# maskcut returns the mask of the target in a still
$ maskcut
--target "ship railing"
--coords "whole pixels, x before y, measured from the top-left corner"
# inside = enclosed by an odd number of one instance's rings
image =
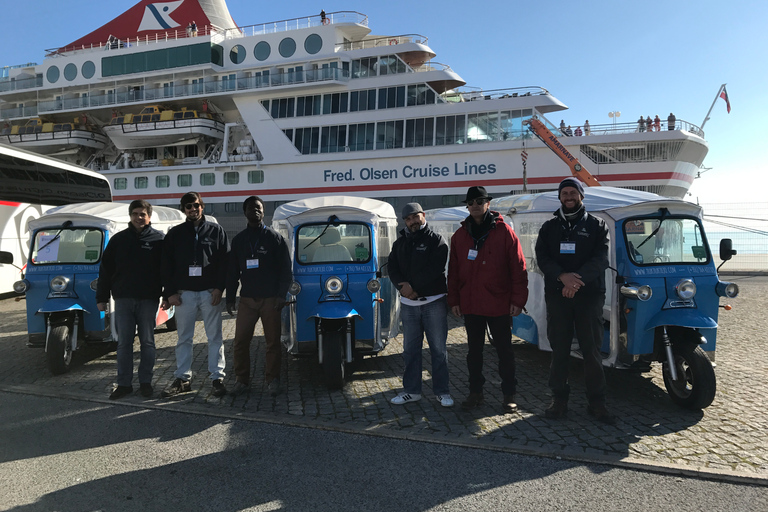
[[[368,16],[354,11],[341,11],[326,14],[324,18],[319,15],[275,21],[253,25],[239,27],[223,31],[223,35],[227,39],[269,34],[316,27],[325,25],[342,24],[356,24],[368,27]]]
[[[6,76],[0,80],[0,93],[18,90],[24,90],[43,86],[43,80],[42,76],[17,79],[12,79]]]
[[[403,34],[405,35],[385,36],[374,37],[356,41],[347,41],[335,44],[338,51],[348,51],[396,45],[413,43],[427,45],[428,41],[427,37],[417,34]]]
[[[446,102],[461,102],[500,99],[542,95],[550,95],[549,91],[544,88],[537,86],[527,86],[523,87],[488,90],[466,87],[457,88],[440,95]]]
[[[575,137],[576,129],[579,128],[584,136],[590,135],[594,136],[599,135],[607,135],[652,132],[656,132],[655,128],[649,131],[646,126],[641,130],[638,122],[631,122],[629,123],[623,123],[595,124],[590,125],[588,134],[583,125],[570,125],[571,131]],[[677,119],[674,124],[673,130],[678,131],[685,131],[704,138],[704,133],[699,126],[681,119]],[[669,131],[669,127],[666,120],[661,122],[659,132]],[[569,137],[558,127],[554,127],[553,132],[560,137]]]
[[[419,66],[410,68],[415,72],[419,72],[442,71],[450,71],[453,69],[448,65],[439,63],[431,61]]]

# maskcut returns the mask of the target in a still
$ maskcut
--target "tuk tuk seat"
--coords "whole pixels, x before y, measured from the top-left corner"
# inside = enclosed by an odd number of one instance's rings
[[[341,244],[341,238],[340,234],[336,228],[330,227],[323,234],[320,239],[321,246],[315,252],[312,259],[313,262],[348,261],[353,261],[348,248]]]

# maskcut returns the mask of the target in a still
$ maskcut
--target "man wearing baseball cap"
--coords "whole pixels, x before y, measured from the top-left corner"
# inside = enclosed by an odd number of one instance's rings
[[[572,341],[575,333],[583,356],[585,381],[588,401],[587,412],[606,424],[613,424],[616,420],[607,410],[605,404],[605,382],[600,351],[604,333],[603,320],[603,307],[605,300],[605,271],[608,266],[609,232],[604,221],[586,212],[583,202],[584,192],[582,184],[576,178],[566,178],[559,185],[558,195],[561,205],[552,218],[543,224],[540,230],[535,249],[538,266],[545,275],[545,299],[547,310],[547,334],[552,350],[549,384],[553,395],[553,402],[545,411],[545,417],[557,420],[566,416],[569,392],[568,369]]]
[[[425,333],[429,345],[432,364],[432,377],[433,391],[438,402],[445,407],[452,407],[454,402],[450,394],[446,344],[447,336],[447,291],[445,271],[449,248],[443,237],[431,230],[427,224],[423,210],[419,203],[408,203],[401,212],[406,227],[394,243],[388,259],[388,268],[391,280],[398,287],[401,297],[401,317],[403,328],[403,356],[404,360],[403,391],[390,401],[394,404],[399,405],[419,400],[421,396],[422,380],[422,346]]]
[[[528,300],[528,281],[525,260],[518,238],[500,214],[489,209],[490,197],[483,186],[473,186],[468,189],[465,201],[469,215],[451,238],[451,244],[448,277],[448,303],[454,315],[464,317],[468,348],[467,361],[469,376],[469,395],[462,405],[463,409],[473,409],[484,402],[483,349],[486,334],[486,326],[490,330],[499,359],[499,375],[501,379],[502,402],[505,413],[518,410],[514,398],[516,387],[515,360],[511,340],[511,317],[518,316]]]

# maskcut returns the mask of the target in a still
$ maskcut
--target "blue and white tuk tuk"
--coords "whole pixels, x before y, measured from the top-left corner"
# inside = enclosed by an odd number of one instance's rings
[[[376,354],[385,348],[389,339],[397,334],[399,314],[397,291],[388,277],[386,264],[391,247],[397,235],[397,218],[391,205],[377,200],[344,196],[328,196],[295,201],[279,206],[274,213],[272,225],[289,243],[293,265],[294,280],[290,288],[289,307],[284,308],[282,341],[289,354],[296,356],[317,354],[318,361],[323,367],[328,387],[334,389],[342,388],[353,360],[362,356]]]
[[[701,410],[711,404],[716,393],[716,379],[713,364],[716,345],[717,323],[721,297],[737,297],[738,287],[735,283],[720,282],[702,222],[702,209],[698,205],[649,193],[609,187],[585,188],[584,203],[588,212],[605,220],[610,234],[609,267],[606,271],[606,298],[603,312],[605,335],[601,350],[605,367],[648,371],[653,361],[661,362],[665,385],[672,400],[683,407]],[[524,313],[514,319],[512,333],[527,342],[538,345],[541,350],[551,350],[548,338],[543,276],[536,262],[535,245],[540,228],[560,206],[557,191],[536,194],[516,195],[493,199],[490,208],[501,213],[520,239],[529,274],[529,296]],[[455,225],[458,209],[427,211],[427,219],[433,227]],[[728,261],[734,254],[729,239],[721,240],[720,258]],[[573,355],[580,357],[578,345],[574,339]]]

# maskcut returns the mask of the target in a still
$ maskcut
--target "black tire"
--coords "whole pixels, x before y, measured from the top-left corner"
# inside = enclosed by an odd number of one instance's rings
[[[48,342],[46,355],[48,367],[52,374],[57,375],[63,374],[69,371],[72,358],[72,349],[71,330],[69,326],[65,324],[52,326]]]
[[[344,333],[339,331],[326,331],[323,335],[323,368],[326,379],[327,388],[334,390],[343,388],[345,380],[345,363],[343,353]]]
[[[716,393],[716,378],[713,366],[711,362],[700,346],[689,342],[674,343],[672,348],[675,361],[678,380],[673,382],[669,374],[669,365],[666,360],[663,364],[663,376],[665,385],[671,400],[683,408],[698,410],[708,407],[713,401]]]

